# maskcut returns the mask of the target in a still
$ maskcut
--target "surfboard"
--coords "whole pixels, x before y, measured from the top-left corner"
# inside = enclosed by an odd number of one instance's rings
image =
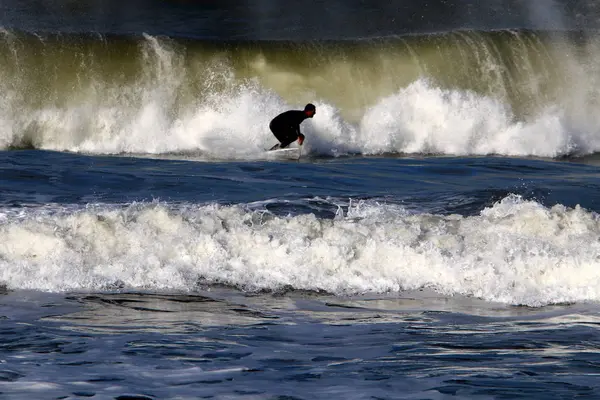
[[[288,159],[295,160],[299,159],[300,155],[300,148],[285,148],[283,149],[278,149],[266,151],[267,156],[271,158],[280,159]]]

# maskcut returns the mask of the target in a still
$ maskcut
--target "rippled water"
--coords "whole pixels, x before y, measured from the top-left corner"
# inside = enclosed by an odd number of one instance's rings
[[[287,398],[304,399],[328,396],[335,398],[444,398],[449,395],[464,398],[555,398],[594,397],[600,384],[596,376],[598,310],[596,306],[558,306],[535,309],[492,304],[472,299],[439,297],[433,293],[419,292],[398,296],[339,298],[314,294],[246,295],[234,292],[218,290],[190,295],[137,293],[69,295],[65,297],[23,292],[4,295],[2,304],[2,394],[10,398]]]

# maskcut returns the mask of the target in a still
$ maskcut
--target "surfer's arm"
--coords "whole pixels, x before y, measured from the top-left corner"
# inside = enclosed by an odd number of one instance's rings
[[[299,145],[303,145],[302,144],[305,138],[305,136],[301,133],[300,128],[300,124],[294,124],[292,127],[296,134]]]

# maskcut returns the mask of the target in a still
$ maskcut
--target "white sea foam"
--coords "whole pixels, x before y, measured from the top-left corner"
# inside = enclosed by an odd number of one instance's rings
[[[368,111],[362,121],[357,141],[366,153],[398,152],[407,153],[435,153],[461,155],[476,154],[534,155],[552,157],[565,154],[569,154],[575,150],[569,129],[565,124],[560,111],[552,108],[526,122],[515,122],[515,118],[510,109],[498,100],[470,92],[454,90],[443,90],[433,86],[425,81],[417,81],[398,93],[383,100]]]
[[[223,283],[247,290],[277,290],[285,287],[345,294],[372,292],[395,292],[426,287],[447,295],[460,294],[513,304],[540,305],[550,303],[600,300],[600,221],[597,215],[580,208],[568,209],[562,206],[546,208],[536,202],[510,196],[474,217],[412,214],[397,206],[359,202],[344,209],[332,220],[318,218],[312,214],[282,217],[237,206],[216,205],[175,207],[157,204],[137,204],[125,208],[103,207],[54,214],[29,210],[27,218],[0,218],[0,280],[12,288],[54,291],[111,289],[117,287],[156,289],[193,290],[200,285]]]
[[[318,106],[315,118],[304,122],[301,128],[307,135],[305,154],[322,155],[400,153],[433,153],[459,155],[492,154],[553,157],[571,154],[586,154],[600,151],[600,118],[591,99],[597,98],[594,64],[574,59],[565,72],[572,76],[570,89],[564,93],[560,103],[548,101],[531,113],[518,117],[502,96],[485,95],[457,88],[443,88],[432,79],[420,78],[397,89],[395,93],[384,95],[363,110],[352,110],[353,119],[348,121],[348,110],[326,98],[311,97],[306,93],[296,96],[277,92],[257,78],[235,76],[235,70],[228,61],[217,58],[211,63],[191,64],[168,42],[147,36],[140,49],[142,61],[138,77],[121,86],[95,77],[78,89],[76,98],[61,102],[40,98],[34,107],[24,110],[23,105],[28,103],[29,80],[0,72],[0,89],[4,90],[0,104],[0,147],[29,144],[37,148],[90,153],[135,153],[154,154],[196,152],[211,158],[248,159],[264,157],[264,150],[276,142],[268,127],[270,119],[289,108],[301,108],[305,102],[289,102],[293,98],[308,98]],[[202,94],[189,89],[190,75],[202,74]],[[296,87],[294,77],[283,74],[280,80],[291,79],[289,86]],[[599,49],[590,49],[589,54],[600,53]],[[191,95],[191,100],[180,99]]]

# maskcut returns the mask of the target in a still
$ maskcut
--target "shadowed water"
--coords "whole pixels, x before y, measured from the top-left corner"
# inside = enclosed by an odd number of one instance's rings
[[[59,0],[46,1],[34,0],[20,0],[17,5],[10,1],[0,3],[0,26],[39,31],[119,33],[146,32],[151,34],[203,38],[258,40],[273,39],[343,39],[462,29],[491,29],[514,28],[541,29],[577,29],[598,27],[597,15],[600,11],[595,3],[587,0],[567,1],[524,0],[464,1],[457,2],[437,0],[424,3],[409,0],[387,1],[332,0],[307,3],[302,1],[290,1],[283,6],[275,5],[269,0],[198,2],[181,0],[167,1],[149,1],[133,0],[126,3],[110,0],[85,0],[74,2]]]

